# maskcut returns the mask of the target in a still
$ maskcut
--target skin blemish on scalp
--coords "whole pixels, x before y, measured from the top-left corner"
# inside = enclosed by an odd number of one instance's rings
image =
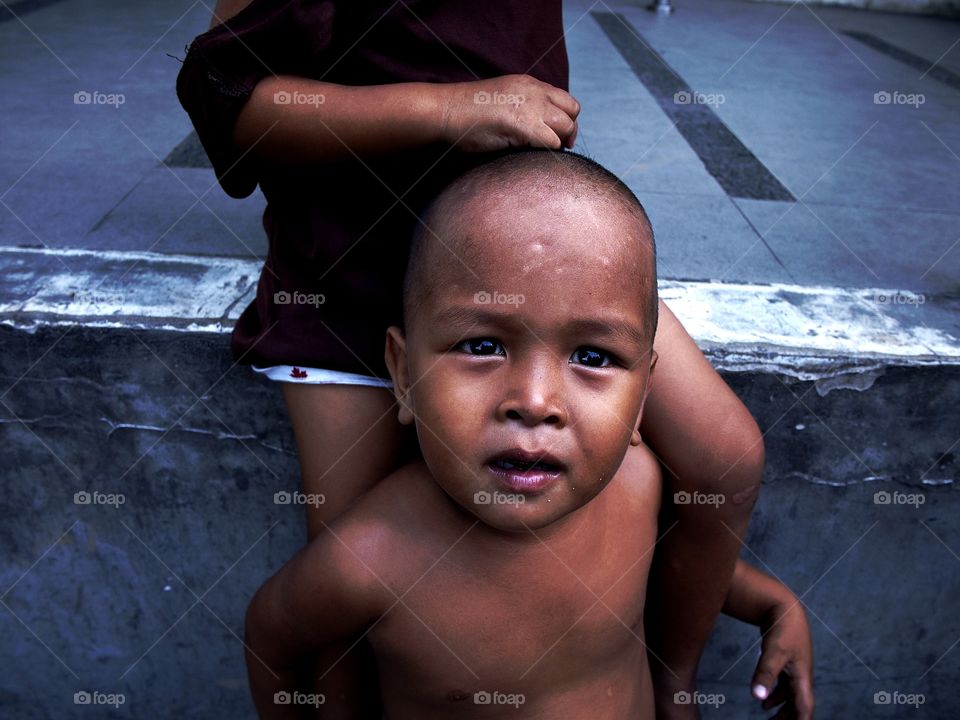
[[[446,694],[446,699],[451,702],[460,702],[466,700],[471,696],[467,692],[460,690],[452,690]]]
[[[543,261],[543,257],[533,258],[531,263],[524,265],[521,271],[524,274],[528,274],[539,269]],[[542,243],[533,243],[528,246],[528,250],[532,253],[539,255],[544,255],[546,248]]]

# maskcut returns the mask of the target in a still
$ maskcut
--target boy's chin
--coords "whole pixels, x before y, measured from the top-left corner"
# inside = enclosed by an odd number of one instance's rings
[[[550,503],[543,497],[528,497],[522,505],[516,506],[471,508],[471,512],[482,522],[489,527],[503,532],[516,533],[528,533],[547,528],[576,508],[572,507],[566,507],[554,500]]]

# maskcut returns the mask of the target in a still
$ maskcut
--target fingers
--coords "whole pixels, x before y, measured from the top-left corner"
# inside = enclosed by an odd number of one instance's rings
[[[794,679],[794,694],[795,698],[794,703],[796,707],[798,720],[813,720],[814,716],[815,700],[812,685],[812,678],[808,675]]]
[[[760,658],[751,683],[751,689],[754,697],[761,700],[766,700],[771,694],[779,676],[788,661],[787,655],[775,648],[765,648]]]
[[[566,92],[557,88],[552,88],[552,90],[548,95],[549,100],[572,119],[576,120],[580,112],[581,108],[580,104],[573,96]]]
[[[789,683],[784,677],[777,685],[767,698],[763,700],[761,706],[764,710],[768,710],[781,704],[790,699],[791,693],[791,689]]]
[[[560,149],[561,147],[572,148],[576,137],[578,127],[576,121],[570,116],[562,112],[556,112],[544,116],[543,123],[549,128],[553,137],[553,144],[548,146],[554,149]]]
[[[797,718],[794,707],[789,703],[779,709],[779,711],[769,720],[797,720]]]
[[[780,677],[776,687],[773,691],[762,703],[762,707],[765,711],[786,703],[774,717],[779,718],[792,718],[796,720],[813,720],[815,704],[811,679],[808,675],[792,677],[784,673]]]

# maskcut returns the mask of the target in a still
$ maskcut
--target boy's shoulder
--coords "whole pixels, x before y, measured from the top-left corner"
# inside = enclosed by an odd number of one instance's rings
[[[437,553],[449,548],[449,539],[460,528],[469,526],[462,513],[436,484],[422,461],[408,464],[392,473],[366,493],[321,533],[316,540],[324,544],[338,567],[352,567],[351,578],[355,584],[369,584],[372,578],[386,592],[401,593],[437,560]]]

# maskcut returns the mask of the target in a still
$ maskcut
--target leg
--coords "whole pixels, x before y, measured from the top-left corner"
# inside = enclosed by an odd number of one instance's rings
[[[641,435],[663,465],[665,522],[660,533],[666,533],[657,548],[648,594],[648,629],[651,647],[663,665],[654,660],[651,664],[658,689],[658,717],[678,717],[678,706],[663,707],[662,696],[671,704],[674,691],[695,689],[697,663],[725,598],[762,477],[764,458],[763,437],[749,412],[706,359],[671,311],[661,302],[660,321],[654,345],[659,357],[641,425]],[[723,498],[722,504],[672,503],[677,492],[713,494]]]
[[[304,494],[323,493],[326,502],[318,506],[308,506],[307,528],[309,540],[315,536],[363,493],[396,469],[412,451],[410,443],[416,444],[415,434],[397,421],[394,396],[388,389],[353,385],[303,385],[283,383],[283,392],[297,443]]]
[[[312,539],[362,494],[397,468],[412,451],[409,442],[417,443],[414,435],[397,421],[393,394],[387,389],[350,385],[301,385],[285,383],[283,389],[297,444],[304,493],[323,493],[326,502],[318,506],[307,505],[308,539]],[[376,690],[377,678],[372,652],[367,641],[362,641],[344,656],[349,644],[317,657],[311,669],[311,692],[322,693],[326,698],[323,717],[344,720],[380,718],[379,695]]]
[[[664,465],[673,492],[681,491],[726,494],[738,506],[749,500],[750,506],[760,483],[764,464],[763,437],[750,412],[716,372],[669,308],[661,301],[659,325],[653,346],[659,356],[651,391],[645,407],[641,430],[644,439]],[[746,530],[747,511],[741,529]]]

